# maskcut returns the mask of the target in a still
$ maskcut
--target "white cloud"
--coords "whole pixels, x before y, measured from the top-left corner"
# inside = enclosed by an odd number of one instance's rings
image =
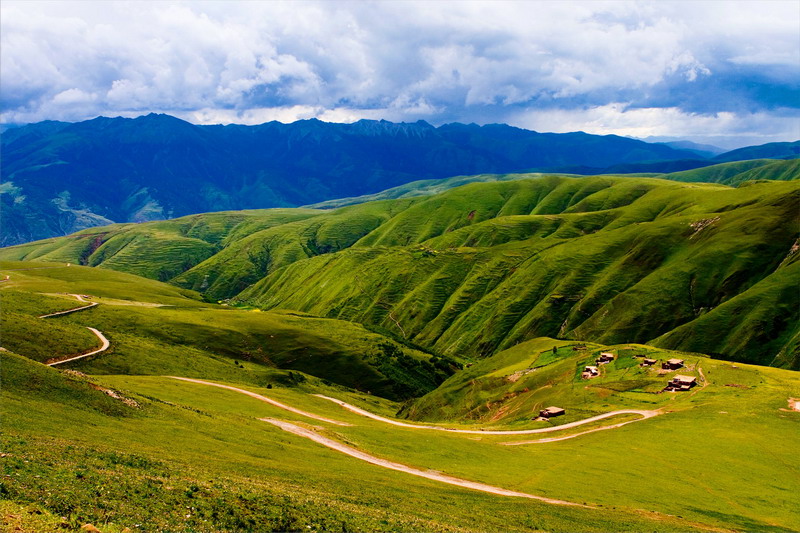
[[[313,117],[346,121],[367,117],[415,120],[501,121],[506,117],[536,115],[531,109],[605,109],[618,102],[663,109],[661,126],[677,129],[684,119],[688,127],[698,122],[681,102],[651,103],[669,99],[672,85],[704,86],[708,92],[721,72],[744,68],[742,76],[784,78],[798,85],[800,18],[795,1],[751,2],[393,2],[103,2],[39,2],[4,0],[0,7],[0,111],[3,121],[54,119],[79,120],[101,114],[136,114],[159,110],[202,122],[284,120]],[[728,100],[709,98],[706,112],[735,113]],[[763,105],[743,89],[741,96],[750,108]],[[625,112],[622,116],[645,120],[650,114]],[[660,127],[621,123],[619,129]],[[595,127],[591,121],[574,129]]]
[[[760,144],[790,139],[800,139],[800,113],[795,112],[779,113],[760,112],[743,115],[730,112],[722,112],[711,114],[688,113],[677,108],[628,108],[622,102],[582,109],[556,109],[524,112],[509,118],[509,122],[523,128],[560,133],[579,131],[603,135],[613,134],[638,138],[645,138],[653,136],[679,137],[700,142],[709,142],[725,148],[740,146],[744,144]]]

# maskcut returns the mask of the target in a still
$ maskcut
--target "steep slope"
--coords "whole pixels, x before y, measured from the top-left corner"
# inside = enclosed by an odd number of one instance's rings
[[[756,159],[715,164],[706,164],[700,168],[676,172],[661,173],[665,171],[640,173],[623,172],[607,174],[611,177],[656,177],[660,179],[689,182],[719,183],[729,185],[737,185],[746,181],[759,179],[774,180],[793,180],[800,179],[800,163],[796,160]],[[331,209],[349,205],[379,200],[434,195],[450,189],[471,183],[481,182],[505,181],[556,175],[575,177],[583,174],[526,173],[528,174],[486,174],[471,176],[460,176],[437,180],[422,180],[412,182],[374,194],[326,201],[306,206],[321,209]],[[598,172],[585,172],[590,175],[601,174]],[[661,166],[669,164],[664,162]]]
[[[714,186],[690,186],[652,180],[555,178],[465,186],[427,199],[400,213],[346,251],[300,261],[271,274],[237,298],[266,307],[294,308],[320,315],[377,324],[440,353],[485,356],[536,335],[586,339],[609,343],[648,341],[695,320],[764,280],[784,288],[797,279],[795,271],[775,272],[795,262],[800,189],[796,183],[757,183],[737,190]],[[784,298],[780,306],[765,305],[760,320],[774,320],[776,325],[765,334],[750,335],[747,315],[725,314],[724,329],[738,339],[719,347],[714,336],[664,337],[659,344],[678,349],[699,349],[744,361],[768,364],[786,349],[787,335],[799,318],[797,310]],[[796,356],[789,356],[779,364],[796,367]]]
[[[691,152],[614,136],[597,136],[580,133],[543,134],[502,125],[485,126],[450,124],[436,128],[424,122],[395,124],[383,121],[362,121],[352,124],[334,124],[311,120],[287,124],[273,122],[256,126],[196,126],[168,115],[150,115],[133,119],[103,117],[75,124],[41,123],[10,130],[2,135],[2,228],[1,246],[66,234],[92,226],[163,219],[208,211],[293,206],[335,198],[372,193],[415,180],[485,172],[509,172],[550,166],[581,165],[600,167],[643,160],[668,160],[689,158]]]
[[[690,184],[649,178],[528,176],[454,178],[452,182],[468,184],[433,195],[370,202],[330,211],[304,209],[217,213],[136,225],[119,225],[38,243],[15,246],[0,251],[1,259],[58,260],[138,273],[202,292],[213,301],[235,297],[237,302],[272,309],[292,309],[320,316],[364,323],[437,353],[452,356],[483,357],[534,336],[583,339],[608,343],[652,341],[664,347],[693,350],[739,360],[796,368],[799,363],[794,333],[799,314],[792,302],[798,232],[798,181],[745,182],[736,188],[713,184]],[[714,170],[721,180],[761,171],[768,176],[796,177],[791,160],[756,164],[728,164]]]

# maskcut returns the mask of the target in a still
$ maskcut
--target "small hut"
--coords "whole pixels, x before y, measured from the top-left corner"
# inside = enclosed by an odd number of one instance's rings
[[[607,352],[602,352],[595,362],[598,364],[605,364],[610,362],[614,360],[615,357],[614,354]]]
[[[565,409],[558,407],[551,406],[547,408],[540,411],[539,416],[545,418],[549,418],[557,416],[565,415]]]
[[[680,368],[684,366],[684,360],[680,359],[670,359],[662,364],[662,369],[671,370],[675,370]]]
[[[595,366],[585,366],[584,370],[580,376],[584,379],[590,379],[599,375],[599,369]]]
[[[666,391],[688,391],[697,384],[697,377],[681,375],[676,375],[667,385],[665,388]]]
[[[642,366],[651,366],[655,364],[656,364],[657,360],[655,359],[645,358],[642,363]]]

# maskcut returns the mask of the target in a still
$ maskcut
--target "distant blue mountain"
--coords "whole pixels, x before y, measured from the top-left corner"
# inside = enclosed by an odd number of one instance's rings
[[[102,117],[78,123],[48,121],[9,129],[2,133],[2,235],[1,246],[68,233],[97,224],[160,219],[208,211],[302,205],[340,197],[369,194],[415,180],[483,173],[501,173],[559,167],[605,168],[647,162],[698,159],[696,152],[615,136],[597,136],[580,132],[563,134],[540,133],[503,125],[447,124],[437,128],[425,122],[403,123],[364,120],[351,124],[325,123],[315,119],[286,124],[272,122],[255,126],[197,126],[168,115],[151,114],[134,119]]]

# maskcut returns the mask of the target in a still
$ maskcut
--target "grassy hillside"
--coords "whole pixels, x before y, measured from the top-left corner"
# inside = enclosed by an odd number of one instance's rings
[[[800,186],[794,183],[760,183],[736,189],[710,185],[687,185],[643,179],[547,179],[470,185],[418,202],[343,252],[299,261],[267,277],[237,297],[264,307],[294,308],[319,315],[376,324],[440,353],[486,356],[535,336],[588,339],[608,343],[657,341],[663,347],[709,351],[734,360],[798,367],[798,354],[786,348],[799,317],[797,307],[791,305],[791,284],[797,281],[796,269]],[[743,314],[723,311],[757,284],[781,305],[759,305]],[[690,337],[665,335],[678,327],[713,320],[716,328],[729,336],[720,346],[718,332]],[[753,328],[749,320],[756,317],[769,328]]]
[[[198,291],[211,301],[229,300],[266,309],[288,309],[365,324],[431,351],[451,357],[483,357],[533,337],[577,338],[609,343],[650,342],[669,348],[702,351],[735,360],[800,368],[795,325],[800,318],[793,302],[800,189],[796,181],[762,182],[761,177],[797,178],[797,161],[726,163],[683,174],[682,179],[740,180],[744,174],[760,181],[744,181],[739,187],[632,177],[490,176],[451,179],[438,194],[364,203],[330,211],[308,209],[218,213],[147,224],[114,226],[65,238],[2,249],[0,258],[73,262],[145,275]],[[432,193],[439,185],[425,184],[421,192]]]
[[[233,392],[154,376],[87,376],[57,371],[9,353],[2,353],[2,386],[4,510],[28,530],[77,529],[87,521],[107,532],[163,530],[177,531],[312,530],[531,531],[711,531],[715,530],[792,531],[798,527],[796,492],[790,489],[800,467],[791,445],[800,423],[798,413],[785,410],[787,398],[799,395],[798,373],[714,361],[697,355],[686,359],[693,367],[682,372],[704,376],[692,393],[652,394],[629,361],[636,352],[656,353],[654,348],[591,346],[579,354],[556,340],[538,339],[476,364],[422,400],[433,406],[443,396],[462,398],[441,415],[448,427],[510,429],[547,426],[623,406],[665,407],[666,414],[618,428],[551,443],[505,446],[540,436],[474,435],[400,428],[359,416],[310,393],[334,395],[382,413],[392,405],[326,385],[307,376],[301,383],[263,387],[234,384],[302,409],[353,425],[337,426],[313,421],[316,432],[369,453],[418,467],[525,492],[590,504],[590,509],[557,506],[465,490],[382,469],[341,454],[257,420],[267,416],[306,426],[308,419]],[[587,389],[574,374],[577,365],[601,349],[620,355]],[[532,422],[530,410],[541,404],[567,406],[567,415],[551,422]],[[460,424],[455,412],[490,401],[488,413],[472,419],[482,426]],[[512,382],[509,378],[533,366],[538,369]],[[570,436],[578,432],[568,429],[545,436]],[[668,475],[669,483],[653,482]]]
[[[236,239],[237,233],[228,238],[229,245],[220,252],[173,279],[174,284],[202,291],[213,299],[227,298],[240,292],[270,273],[282,267],[306,258],[335,252],[349,247],[391,218],[393,214],[402,211],[410,202],[378,202],[356,206],[322,214],[316,211],[315,216],[250,233],[244,237]]]
[[[794,531],[800,526],[793,483],[800,471],[800,461],[792,445],[800,423],[800,413],[788,410],[788,399],[800,397],[800,373],[728,362],[646,346],[597,344],[541,338],[518,344],[453,374],[451,364],[352,323],[284,311],[263,311],[204,303],[191,291],[112,270],[32,262],[0,263],[2,310],[27,319],[4,324],[0,382],[2,500],[3,522],[24,531],[76,530],[90,522],[105,532],[154,531],[338,530],[343,531]],[[419,469],[526,493],[588,505],[575,508],[482,493],[411,476],[360,461],[259,420],[264,417],[290,422],[365,453]],[[43,342],[63,331],[65,341],[80,342],[70,334],[90,325],[103,331],[113,343],[110,351],[60,370],[39,364],[22,351],[32,334]],[[399,427],[356,414],[314,394],[338,398],[382,415],[434,421],[437,427],[477,431],[471,434]],[[313,420],[232,391],[171,379],[169,375],[201,378],[229,384],[346,425]],[[626,414],[574,428],[559,425],[624,407],[663,413],[645,420]],[[638,366],[643,354],[658,359],[684,357],[688,366],[673,373]],[[579,372],[603,350],[617,356],[594,380],[582,380]],[[697,376],[699,385],[687,393],[658,393],[674,374]],[[35,317],[81,305],[64,293],[90,294],[97,307],[52,319]],[[414,265],[423,260],[434,263],[448,254],[414,246],[403,249]],[[293,264],[335,259],[342,253],[383,255],[386,250],[358,246]],[[531,420],[543,406],[565,406],[567,414],[549,422]],[[552,428],[546,435],[491,435],[480,431]],[[757,282],[753,298],[769,307],[780,303],[780,293],[770,299]],[[794,261],[789,257],[775,270],[794,279]],[[426,289],[433,295],[445,285],[439,278]],[[516,243],[511,232],[500,247]],[[538,443],[542,437],[569,439]]]
[[[666,174],[658,176],[663,179],[688,182],[696,182],[719,183],[735,186],[745,182],[759,179],[778,180],[795,180],[800,179],[800,160],[796,159],[787,160],[761,159],[753,159],[754,160],[737,161],[726,163],[722,163],[702,168]]]
[[[452,373],[457,364],[408,347],[356,324],[338,320],[321,319],[290,312],[262,312],[251,309],[237,309],[198,302],[194,293],[128,274],[77,266],[57,267],[43,263],[26,263],[32,270],[12,270],[21,263],[2,263],[0,275],[12,277],[0,286],[3,309],[3,347],[38,361],[85,352],[97,345],[99,340],[85,327],[95,327],[104,333],[112,343],[111,350],[93,359],[71,363],[70,367],[97,374],[176,374],[217,379],[238,379],[249,383],[290,382],[301,378],[288,370],[299,370],[331,382],[395,399],[404,399],[430,391]],[[52,319],[35,318],[42,314],[83,305],[63,295],[47,296],[58,292],[93,294],[100,305],[92,309]]]
[[[638,510],[619,503],[594,509],[571,508],[485,494],[439,484],[374,467],[289,434],[256,419],[267,415],[302,423],[303,418],[241,395],[163,378],[112,377],[96,379],[62,373],[3,352],[3,385],[2,389],[4,498],[1,503],[7,523],[17,523],[22,530],[77,530],[88,522],[107,532],[167,530],[172,531],[243,531],[330,530],[353,531],[573,531],[701,531],[707,529],[695,523],[725,523],[728,517],[706,516],[690,511],[686,519]],[[308,409],[358,424],[337,437],[374,449],[374,439],[395,441],[385,453],[432,466],[442,461],[434,450],[444,446],[459,454],[484,455],[498,446],[459,438],[436,437],[421,447],[417,435],[393,431],[349,417],[328,402],[309,396],[310,392],[332,393],[324,386],[296,388],[255,389]],[[514,470],[531,461],[528,452],[516,449]],[[764,522],[745,517],[734,523],[766,527]],[[110,398],[103,390],[111,390],[135,406]],[[413,459],[398,449],[416,447]],[[770,521],[791,526],[783,516]],[[498,469],[492,481],[506,481]],[[485,475],[478,468],[471,476]]]
[[[1,258],[6,260],[44,261],[67,262],[91,266],[99,266],[163,281],[171,279],[217,253],[230,242],[250,234],[313,216],[318,213],[312,210],[298,209],[273,209],[271,210],[227,212],[188,216],[168,221],[161,221],[142,224],[119,224],[101,228],[91,228],[67,237],[30,243],[4,249]]]

